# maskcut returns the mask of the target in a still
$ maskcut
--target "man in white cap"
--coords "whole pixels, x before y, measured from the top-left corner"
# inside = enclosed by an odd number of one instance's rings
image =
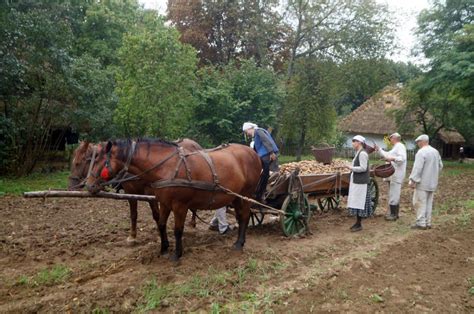
[[[401,135],[398,133],[394,133],[390,135],[389,139],[393,147],[390,151],[386,152],[375,144],[375,148],[384,159],[392,164],[395,170],[394,174],[389,179],[389,206],[390,210],[388,215],[384,218],[387,220],[392,221],[399,219],[399,208],[401,189],[404,178],[405,178],[407,161],[407,153],[405,145],[401,141]]]
[[[417,216],[416,223],[411,227],[414,229],[421,229],[423,230],[431,228],[431,221],[433,198],[438,185],[438,177],[443,165],[439,152],[429,145],[429,136],[424,134],[416,138],[416,142],[419,148],[419,149],[415,157],[415,160],[413,168],[409,178],[409,185],[414,188],[413,203]]]
[[[278,160],[277,155],[279,150],[275,142],[269,132],[263,128],[259,128],[256,124],[249,122],[244,122],[242,129],[245,134],[253,138],[253,147],[259,156],[262,163],[262,171],[260,180],[257,188],[256,195],[256,200],[261,201],[268,182],[270,170],[273,171],[278,171]]]

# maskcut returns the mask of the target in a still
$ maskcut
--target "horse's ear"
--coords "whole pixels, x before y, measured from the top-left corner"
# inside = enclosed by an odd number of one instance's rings
[[[112,141],[108,141],[106,147],[105,152],[108,153],[109,153],[111,149],[113,144]]]

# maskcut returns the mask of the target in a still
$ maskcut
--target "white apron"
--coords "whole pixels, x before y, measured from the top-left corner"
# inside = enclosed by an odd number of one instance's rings
[[[347,207],[350,208],[358,209],[362,209],[363,210],[365,208],[367,193],[368,184],[358,184],[353,182],[353,173],[351,173],[350,183],[349,190]]]

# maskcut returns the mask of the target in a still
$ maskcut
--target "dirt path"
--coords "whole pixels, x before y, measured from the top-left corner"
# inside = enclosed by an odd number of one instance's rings
[[[158,235],[148,207],[140,204],[138,243],[131,247],[125,241],[129,230],[128,210],[125,202],[102,200],[51,199],[46,201],[7,197],[0,198],[0,212],[3,226],[0,230],[0,312],[74,312],[139,311],[154,308],[167,312],[178,311],[224,311],[228,310],[292,312],[324,311],[383,312],[470,312],[474,311],[473,296],[468,291],[474,280],[474,229],[472,217],[474,195],[469,182],[474,182],[474,172],[450,172],[441,179],[442,196],[437,196],[438,205],[433,229],[428,231],[410,231],[409,226],[415,216],[409,209],[410,190],[403,191],[402,219],[394,223],[385,223],[380,207],[377,216],[364,222],[364,231],[354,234],[347,231],[353,220],[343,211],[313,217],[311,221],[312,235],[301,239],[283,238],[279,223],[267,221],[263,226],[249,229],[245,251],[242,255],[229,250],[237,234],[221,236],[211,231],[201,222],[196,229],[187,227],[185,231],[185,256],[177,265],[158,255]],[[201,211],[200,216],[207,221],[211,213]],[[64,271],[63,277],[47,270]],[[386,187],[382,184],[382,196],[386,196]]]

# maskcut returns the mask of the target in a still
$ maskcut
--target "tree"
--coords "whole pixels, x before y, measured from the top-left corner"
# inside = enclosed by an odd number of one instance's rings
[[[1,16],[0,50],[3,57],[0,62],[1,73],[0,78],[1,94],[0,103],[1,115],[0,140],[4,146],[2,150],[2,173],[21,175],[30,173],[39,159],[43,158],[47,150],[56,148],[58,144],[51,142],[51,135],[54,129],[65,129],[69,127],[81,128],[85,125],[97,135],[97,130],[111,130],[105,126],[111,125],[111,115],[105,114],[114,106],[113,85],[113,78],[96,59],[86,55],[77,55],[73,47],[76,39],[75,35],[83,20],[86,8],[80,4],[49,2],[23,1],[18,3],[1,5]]]
[[[168,18],[171,22],[181,33],[181,39],[184,43],[188,43],[195,47],[199,54],[201,65],[211,64],[218,65],[225,65],[237,58],[252,58],[260,65],[272,65],[276,68],[281,68],[286,54],[286,32],[290,29],[282,22],[282,18],[277,9],[279,2],[275,0],[238,0],[226,1],[196,0],[168,0]]]
[[[331,102],[332,96],[333,77],[330,73],[334,73],[335,64],[329,61],[319,61],[314,58],[307,58],[298,60],[294,75],[289,83],[288,90],[288,95],[280,117],[281,121],[281,135],[285,138],[287,143],[293,143],[297,144],[297,160],[301,159],[302,152],[307,142],[317,143],[330,142],[335,135],[335,131],[336,113],[335,108]]]
[[[271,69],[259,67],[254,60],[242,60],[238,62],[234,62],[222,67],[214,67],[210,66],[202,68],[199,73],[200,83],[197,94],[198,98],[198,104],[194,113],[196,129],[200,141],[206,145],[216,145],[226,142],[242,142],[241,128],[243,123],[247,121],[252,121],[263,127],[275,126],[276,118],[275,113],[281,102],[283,95],[278,78]]]
[[[335,103],[337,111],[339,115],[344,115],[357,108],[369,98],[388,85],[398,83],[405,83],[421,74],[421,69],[410,63],[406,64],[401,62],[396,62],[383,58],[368,59],[366,58],[357,58],[345,62],[338,65],[338,73],[339,78],[336,82],[335,88],[338,90]]]
[[[122,133],[127,136],[157,136],[171,139],[179,137],[184,133],[189,124],[195,103],[193,92],[196,82],[195,72],[197,63],[196,52],[191,46],[179,42],[179,34],[175,28],[165,26],[164,20],[151,11],[146,14],[143,25],[137,33],[125,35],[122,46],[119,51],[120,68],[117,75],[117,94],[120,98],[115,114],[115,120]]]
[[[290,54],[288,63],[287,78],[291,78],[296,60],[308,56],[316,56],[341,60],[358,57],[373,58],[384,56],[388,48],[393,46],[393,27],[390,22],[388,10],[386,6],[378,4],[373,0],[357,0],[353,1],[337,0],[289,0],[286,8],[288,19],[288,24],[293,25],[293,31],[290,38]]]
[[[472,25],[474,21],[474,2],[467,0],[449,0],[447,1],[435,1],[430,9],[424,10],[419,17],[419,27],[417,32],[420,38],[422,51],[429,60],[429,70],[417,80],[411,84],[406,94],[408,106],[405,110],[398,113],[400,121],[410,116],[409,110],[416,113],[416,121],[422,125],[425,132],[433,136],[443,127],[449,128],[454,127],[468,138],[474,138],[474,106],[474,94],[472,86],[474,86],[474,29]]]
[[[78,56],[87,53],[99,60],[102,66],[117,65],[118,61],[117,53],[122,44],[122,37],[127,32],[133,32],[135,28],[139,25],[144,13],[137,0],[109,1],[99,1],[85,2],[88,4],[84,18],[76,31],[76,36],[75,45]]]

